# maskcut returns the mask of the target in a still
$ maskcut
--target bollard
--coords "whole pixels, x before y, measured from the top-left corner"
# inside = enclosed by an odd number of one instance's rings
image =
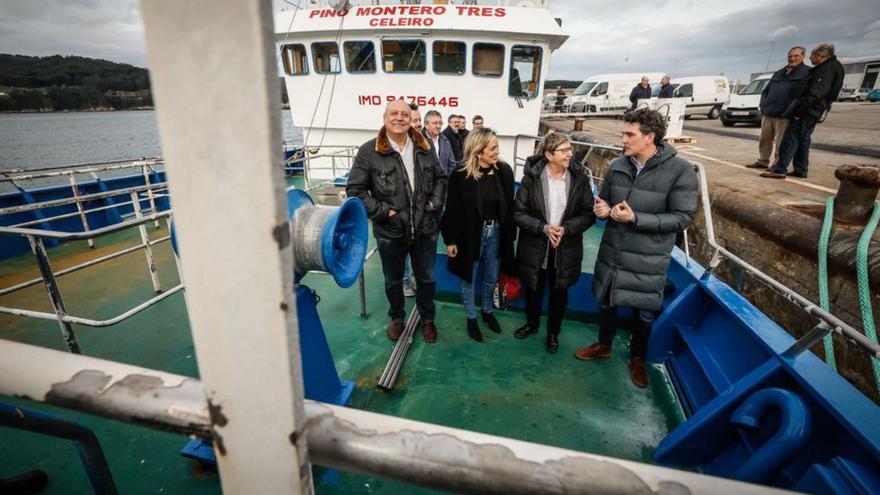
[[[871,215],[880,187],[880,166],[874,165],[842,165],[835,170],[835,176],[840,182],[834,206],[834,221],[854,224],[864,224]]]
[[[580,118],[576,118],[574,121],[574,126],[573,131],[583,131],[584,119]]]

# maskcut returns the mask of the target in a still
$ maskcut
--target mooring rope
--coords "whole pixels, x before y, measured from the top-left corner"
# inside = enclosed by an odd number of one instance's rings
[[[828,289],[827,256],[831,229],[833,221],[833,209],[835,196],[832,196],[827,199],[824,219],[819,240],[818,251],[818,280],[820,305],[823,310],[830,313],[830,305]],[[832,334],[830,331],[823,339],[824,350],[825,354],[825,360],[828,366],[837,371],[836,363],[833,344]]]
[[[865,333],[872,341],[877,342],[875,323],[873,318],[869,279],[868,262],[868,251],[872,237],[880,219],[880,201],[876,201],[874,205],[872,214],[859,240],[856,253],[857,263],[857,275],[861,313]],[[880,394],[880,359],[874,356],[871,361],[875,382],[875,386]]]

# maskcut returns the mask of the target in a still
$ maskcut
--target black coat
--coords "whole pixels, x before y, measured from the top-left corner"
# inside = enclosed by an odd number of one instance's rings
[[[799,93],[809,73],[809,68],[803,64],[799,64],[787,74],[787,66],[775,72],[761,93],[760,106],[761,111],[764,116],[775,117],[782,117],[794,99]]]
[[[450,272],[469,283],[473,283],[473,263],[479,259],[483,220],[479,181],[468,177],[462,166],[450,175],[446,208],[441,225],[441,230],[445,244],[458,246],[458,253],[456,257],[448,259],[447,267]],[[501,236],[499,246],[502,270],[509,275],[516,275],[516,268],[514,254],[514,243],[516,231],[513,221],[514,181],[512,168],[504,162],[498,161],[497,166],[499,193],[499,215],[501,219]]]
[[[520,230],[517,246],[517,267],[521,280],[532,289],[537,288],[538,275],[550,247],[549,240],[543,230],[547,223],[547,203],[542,177],[547,162],[543,156],[535,155],[527,160],[521,185],[516,197],[514,208],[514,222]],[[593,210],[594,201],[589,179],[585,168],[574,160],[569,167],[570,179],[566,205],[560,225],[565,228],[565,233],[557,249],[556,266],[556,285],[553,289],[565,289],[575,284],[580,277],[583,254],[583,233],[596,222]]]
[[[673,98],[674,94],[674,88],[672,84],[660,85],[658,94],[658,98]]]
[[[458,133],[454,131],[451,127],[447,126],[442,132],[443,135],[447,137],[451,146],[454,158],[457,164],[462,162],[463,156],[463,140]]]
[[[637,84],[632,90],[630,94],[629,99],[631,102],[631,109],[635,109],[638,103],[638,99],[650,99],[652,95],[652,90],[650,86],[644,88],[641,84]]]
[[[414,189],[410,189],[406,170],[400,155],[390,145],[384,126],[375,138],[362,145],[357,152],[346,186],[347,196],[360,198],[365,205],[368,216],[373,221],[373,232],[376,237],[414,241],[417,235],[433,234],[439,229],[439,215],[444,203],[447,177],[428,141],[419,133],[412,128],[409,133],[413,142],[414,164]],[[389,209],[395,210],[397,214],[389,218]]]
[[[636,177],[636,168],[625,155],[615,160],[607,171],[600,195],[611,207],[625,200],[636,214],[636,223],[620,223],[608,218],[596,261],[592,290],[599,302],[610,292],[610,304],[649,310],[660,309],[669,264],[677,233],[683,231],[692,222],[697,204],[697,177],[692,165],[686,160],[676,156],[676,151],[671,145],[661,144],[656,155],[649,159],[642,171]]]
[[[830,110],[832,104],[838,97],[843,84],[845,72],[841,63],[837,60],[836,56],[832,56],[824,62],[809,69],[807,79],[800,92],[784,115],[786,117],[802,118],[808,115],[820,120],[824,113]]]

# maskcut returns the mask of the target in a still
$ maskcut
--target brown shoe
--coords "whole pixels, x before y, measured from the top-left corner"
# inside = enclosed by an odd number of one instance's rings
[[[422,331],[423,340],[427,343],[432,343],[436,342],[437,338],[437,329],[433,322],[434,321],[425,321],[423,326]]]
[[[387,328],[387,335],[389,339],[393,341],[397,341],[400,337],[404,330],[404,325],[403,321],[393,320]]]
[[[575,352],[575,358],[582,360],[606,359],[611,357],[611,347],[599,343],[595,343],[587,347],[580,349]]]
[[[643,358],[636,357],[632,357],[629,362],[630,373],[632,382],[638,387],[645,388],[648,384],[648,379]]]

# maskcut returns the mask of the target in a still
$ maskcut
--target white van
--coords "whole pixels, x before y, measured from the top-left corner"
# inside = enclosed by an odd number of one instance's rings
[[[752,124],[761,125],[762,115],[759,107],[762,91],[767,85],[772,77],[772,73],[768,73],[755,78],[737,94],[731,94],[729,103],[722,108],[721,117],[722,124],[726,127],[731,127],[737,123]]]
[[[695,115],[705,115],[711,119],[716,119],[720,116],[722,107],[730,101],[730,93],[728,81],[724,76],[690,76],[674,78],[670,82],[675,88],[673,93],[675,98],[684,98],[686,103],[685,118]]]
[[[605,74],[593,76],[583,81],[565,101],[563,105],[563,112],[586,113],[599,115],[618,114],[628,109],[631,105],[629,98],[630,93],[635,86],[639,84],[643,76],[648,76],[652,85],[659,83],[663,73],[621,73],[619,74]]]

